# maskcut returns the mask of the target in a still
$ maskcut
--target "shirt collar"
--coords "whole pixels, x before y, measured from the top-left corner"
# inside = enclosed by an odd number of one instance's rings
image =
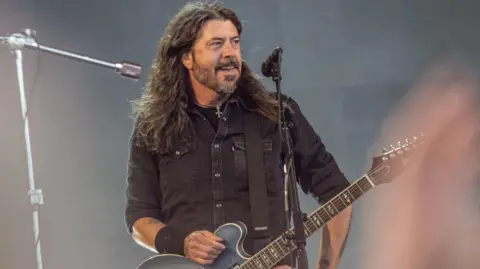
[[[228,105],[228,106],[232,105],[236,105],[245,109],[249,111],[253,111],[253,108],[245,98],[238,92],[236,92],[241,89],[238,89],[237,91],[232,94],[228,100],[221,106]],[[194,102],[190,100],[187,107],[187,111],[191,112],[195,112],[197,107]]]

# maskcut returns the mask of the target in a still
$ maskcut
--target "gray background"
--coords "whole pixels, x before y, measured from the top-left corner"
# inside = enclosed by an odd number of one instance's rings
[[[29,101],[35,177],[37,186],[45,192],[45,204],[41,210],[40,228],[45,269],[125,268],[132,269],[151,254],[134,243],[125,232],[123,216],[127,145],[132,125],[129,101],[138,97],[145,82],[155,51],[156,43],[172,15],[183,5],[184,1],[108,1],[0,0],[0,35],[15,32],[27,27],[37,29],[39,43],[111,61],[128,60],[140,63],[144,68],[141,80],[136,82],[125,79],[105,69],[45,54],[40,55],[39,74],[35,89]],[[307,117],[333,153],[351,182],[364,173],[371,160],[368,151],[378,133],[380,123],[423,71],[438,59],[455,54],[474,66],[479,59],[480,35],[478,31],[480,2],[424,0],[420,1],[339,0],[295,1],[289,0],[237,1],[229,0],[223,2],[237,11],[244,23],[243,55],[257,73],[262,60],[278,45],[284,48],[283,91],[296,98]],[[0,48],[0,255],[0,268],[35,268],[31,211],[27,194],[28,182],[21,115],[14,60],[5,46]],[[352,229],[341,268],[355,268],[362,256],[374,250],[362,248],[361,231],[363,218],[369,213],[365,203],[371,195],[355,203]],[[28,93],[31,88],[38,55],[28,50],[25,54],[25,78]],[[319,242],[319,232],[308,240],[309,267],[314,268]],[[307,213],[318,207],[309,196],[301,196],[301,203]],[[273,84],[265,78],[265,83],[273,89]]]

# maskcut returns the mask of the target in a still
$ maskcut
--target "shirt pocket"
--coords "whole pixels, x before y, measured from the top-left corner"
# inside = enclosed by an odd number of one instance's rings
[[[279,156],[275,156],[273,148],[273,142],[272,138],[264,138],[262,141],[262,148],[264,163],[264,167],[267,192],[270,193],[276,193],[281,186],[281,180],[279,177]],[[248,177],[245,137],[242,135],[233,137],[233,142],[232,149],[234,153],[234,164],[235,176],[238,186],[243,189],[248,189],[249,184]]]
[[[174,145],[170,151],[159,155],[158,161],[160,185],[162,191],[162,195],[165,199],[174,198],[177,196],[188,197],[194,198],[192,196],[195,189],[195,184],[198,180],[199,175],[197,159],[195,155],[195,148],[193,143],[187,143],[179,145]]]

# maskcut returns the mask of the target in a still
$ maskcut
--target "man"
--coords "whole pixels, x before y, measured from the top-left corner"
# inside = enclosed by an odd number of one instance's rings
[[[131,141],[128,175],[126,218],[127,227],[135,241],[154,252],[180,254],[200,264],[211,264],[223,250],[222,239],[212,233],[222,224],[242,220],[251,231],[251,219],[243,121],[248,113],[253,113],[262,120],[262,140],[264,144],[265,176],[269,206],[270,232],[273,239],[286,230],[279,135],[276,127],[278,103],[274,95],[267,92],[241,57],[240,40],[242,26],[235,12],[216,3],[195,3],[184,6],[169,24],[158,46],[158,51],[145,92],[141,98],[134,103],[134,113],[137,118]],[[304,191],[313,194],[320,202],[324,202],[345,188],[349,184],[335,162],[301,112],[298,106],[291,98],[286,98],[293,125],[291,129],[298,181]],[[328,262],[324,268],[336,268],[349,230],[351,209],[349,207],[328,224],[324,234],[327,244],[323,246]],[[252,239],[248,234],[244,244],[247,253],[254,254]]]

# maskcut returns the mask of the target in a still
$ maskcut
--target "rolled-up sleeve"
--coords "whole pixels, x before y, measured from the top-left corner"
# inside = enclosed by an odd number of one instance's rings
[[[297,176],[300,185],[304,193],[310,194],[317,199],[319,203],[325,203],[347,187],[349,186],[349,182],[339,168],[339,166],[330,152],[328,152],[320,137],[315,131],[303,114],[298,104],[291,98],[288,100],[293,112],[290,119],[293,124],[291,131],[294,159]]]
[[[158,169],[155,160],[155,155],[152,154],[143,147],[137,143],[136,124],[132,132],[129,143],[129,153],[127,169],[126,203],[125,218],[127,231],[131,234],[133,224],[139,219],[145,217],[151,217],[162,221],[161,206],[161,192],[158,177]]]

